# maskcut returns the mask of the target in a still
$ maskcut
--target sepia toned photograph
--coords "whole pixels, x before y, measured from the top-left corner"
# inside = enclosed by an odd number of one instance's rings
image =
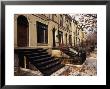
[[[14,76],[97,76],[97,14],[84,14],[82,13],[76,14],[72,13],[74,14],[14,14]]]
[[[74,85],[77,87],[84,85],[107,85],[108,62],[107,62],[109,58],[107,58],[109,49],[109,43],[107,39],[109,35],[109,30],[108,32],[109,26],[109,6],[110,2],[106,1],[67,1],[30,1],[2,1],[1,4],[2,8],[1,9],[2,14],[1,15],[1,73],[1,84],[2,88],[7,87],[17,88],[16,87],[25,89],[30,88],[45,88],[55,86],[63,85],[65,86]]]

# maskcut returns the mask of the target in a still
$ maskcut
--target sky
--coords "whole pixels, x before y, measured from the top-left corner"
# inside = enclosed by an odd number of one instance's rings
[[[78,25],[82,27],[84,32],[85,31],[86,31],[88,35],[92,35],[92,34],[94,31],[97,32],[97,14],[70,14],[74,20],[75,19],[77,22],[78,20]]]
[[[83,31],[87,33],[87,38],[93,40],[91,39],[95,40],[94,39],[96,40],[97,38],[97,14],[70,14],[73,19],[77,21],[78,21],[78,25],[83,29]]]

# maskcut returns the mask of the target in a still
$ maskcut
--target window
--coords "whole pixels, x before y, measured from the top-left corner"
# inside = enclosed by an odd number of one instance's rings
[[[69,35],[69,44],[72,45],[72,37],[73,36]]]
[[[60,45],[62,42],[63,44],[63,32],[58,30],[59,40]]]
[[[69,29],[69,25],[67,23],[67,27],[66,28],[68,33]]]
[[[68,20],[66,20],[67,22],[68,24]]]
[[[70,23],[70,28],[71,26],[71,21]]]
[[[60,15],[60,26],[63,26],[63,17],[64,16]]]
[[[48,25],[42,24],[44,23],[37,22],[37,42],[40,43],[46,43],[47,45],[48,41]]]
[[[57,16],[57,14],[53,14],[55,15],[56,18]]]
[[[52,20],[54,20],[54,14],[52,14]]]

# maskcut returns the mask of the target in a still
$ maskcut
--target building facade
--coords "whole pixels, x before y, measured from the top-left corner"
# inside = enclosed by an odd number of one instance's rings
[[[14,19],[15,23],[14,21],[14,45],[15,49],[17,47],[37,47],[50,48],[57,47],[61,44],[65,44],[68,45],[66,44],[72,45],[72,32],[71,23],[72,19],[71,16],[70,16],[66,14],[15,14]]]
[[[87,34],[84,30],[79,27],[81,26],[78,26],[78,22],[77,21],[73,19],[72,22],[72,42],[73,46],[77,47],[77,46],[81,45],[86,42],[87,38]]]

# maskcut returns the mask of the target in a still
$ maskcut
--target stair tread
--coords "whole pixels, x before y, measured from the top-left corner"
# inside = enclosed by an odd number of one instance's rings
[[[38,62],[43,61],[50,60],[54,57],[45,57],[46,58],[33,59],[35,58],[30,59],[31,61]]]
[[[42,52],[42,54],[40,53],[33,53],[25,54],[25,56],[31,57],[36,56],[47,55],[49,53],[45,52]]]
[[[45,55],[40,55],[29,57],[32,58],[37,58],[41,57],[50,56],[49,54]]]
[[[59,61],[57,60],[53,59],[52,60],[44,61],[37,64],[39,65],[45,65],[52,62]]]
[[[28,50],[24,51],[26,50],[22,51],[22,53],[27,54],[27,53],[31,53],[36,52],[34,53],[46,52],[48,50],[46,49],[40,49],[36,50],[37,49],[33,50]]]
[[[49,68],[54,66],[60,63],[59,61],[55,62],[54,62],[45,66],[41,67],[40,68],[40,69],[45,70],[49,69]]]
[[[42,72],[45,74],[43,75],[48,76],[55,72],[65,66],[62,64],[58,64],[60,65],[53,66],[55,67],[48,70]]]

